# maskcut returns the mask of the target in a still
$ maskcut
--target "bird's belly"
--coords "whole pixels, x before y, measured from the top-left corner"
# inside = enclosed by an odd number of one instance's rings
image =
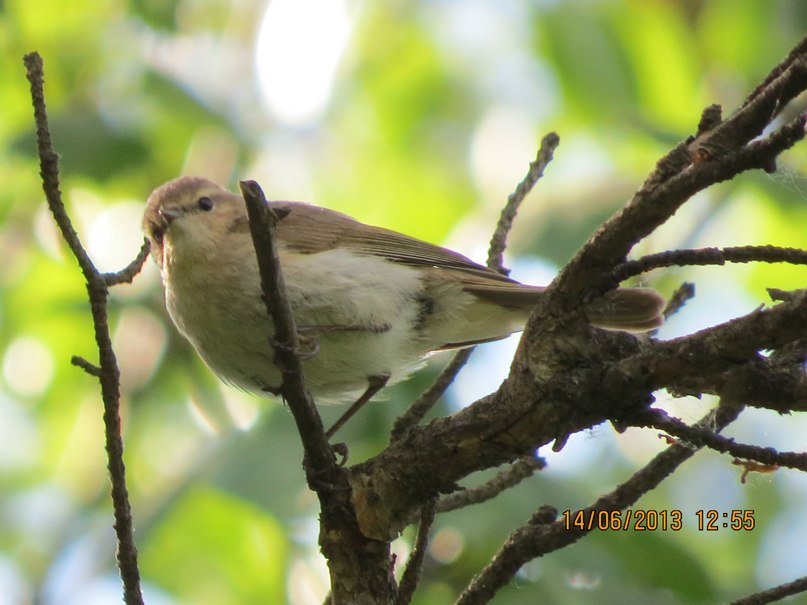
[[[421,287],[419,274],[416,270],[376,258],[359,256],[343,250],[333,250],[313,255],[284,255],[281,259],[288,293],[299,335],[306,384],[317,402],[326,403],[354,400],[367,386],[369,376],[390,375],[390,383],[401,380],[412,370],[427,351],[414,330],[419,310],[417,299]],[[277,391],[282,377],[273,362],[274,354],[270,342],[273,328],[257,288],[258,276],[255,268],[255,275],[242,275],[224,286],[205,279],[190,280],[186,283],[173,283],[166,287],[166,303],[172,319],[209,367],[224,381],[253,392]]]

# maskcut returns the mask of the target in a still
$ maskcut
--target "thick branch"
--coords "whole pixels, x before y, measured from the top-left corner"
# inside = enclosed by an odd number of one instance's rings
[[[603,388],[617,388],[629,382],[642,391],[647,392],[666,387],[677,389],[690,385],[693,379],[711,381],[719,389],[722,379],[715,384],[715,378],[742,365],[760,361],[759,352],[767,349],[772,350],[782,347],[796,340],[807,331],[807,291],[801,291],[788,300],[768,309],[758,309],[743,317],[703,330],[691,335],[656,344],[626,358],[609,368],[603,375]]]
[[[372,460],[352,469],[351,484],[363,504],[370,497],[366,490],[380,497],[387,507],[374,506],[371,513],[357,504],[357,514],[365,532],[380,537],[399,530],[422,498],[439,491],[453,489],[454,482],[473,471],[504,463],[552,440],[612,418],[630,418],[633,410],[641,410],[652,400],[651,393],[659,388],[676,387],[696,376],[710,377],[717,391],[724,391],[731,371],[759,361],[759,350],[781,348],[807,332],[807,291],[771,309],[756,311],[748,316],[680,339],[661,343],[642,342],[625,333],[596,331],[581,323],[554,325],[552,318],[544,321],[545,330],[531,347],[528,365],[515,362],[511,376],[498,391],[449,418],[438,418],[425,427],[416,427],[401,440]]]
[[[366,535],[385,540],[395,535],[422,504],[437,493],[455,491],[457,481],[471,472],[509,462],[553,440],[561,445],[567,435],[609,419],[629,418],[632,412],[648,407],[654,390],[667,386],[675,387],[689,374],[712,376],[716,390],[724,388],[724,373],[759,359],[759,350],[787,346],[807,331],[807,304],[802,296],[734,323],[714,328],[714,338],[704,339],[702,333],[667,343],[655,343],[625,334],[591,329],[580,309],[582,303],[614,286],[609,276],[635,243],[666,221],[693,193],[752,168],[768,168],[777,155],[804,137],[804,117],[800,117],[762,139],[695,161],[685,143],[666,156],[631,201],[602,227],[563,270],[534,310],[508,377],[499,390],[450,417],[436,419],[424,427],[415,427],[375,458],[351,469],[350,481],[359,522]],[[770,120],[772,113],[764,100],[790,98],[795,83],[807,89],[807,80],[799,69],[789,67],[750,103],[731,118],[741,131],[733,140],[742,141],[760,120]],[[710,142],[715,128],[701,135],[701,142]]]

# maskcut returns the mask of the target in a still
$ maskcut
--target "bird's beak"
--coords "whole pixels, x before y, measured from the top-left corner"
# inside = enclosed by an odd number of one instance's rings
[[[183,213],[181,209],[176,209],[161,208],[159,211],[160,216],[165,220],[166,224],[170,224],[173,220],[180,217]]]

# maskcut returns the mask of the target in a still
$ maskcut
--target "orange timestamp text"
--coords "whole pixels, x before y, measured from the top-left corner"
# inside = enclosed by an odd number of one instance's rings
[[[562,522],[566,531],[680,531],[684,529],[685,514],[679,509],[635,509],[613,510],[582,509],[574,511],[565,509],[562,514]],[[717,531],[721,529],[736,531],[752,531],[755,527],[755,511],[751,509],[735,509],[724,512],[713,509],[703,509],[695,512],[695,526],[698,531]]]
[[[681,510],[675,509],[666,510],[646,509],[604,510],[585,509],[576,511],[566,510],[561,514],[566,531],[589,531],[593,530],[606,531],[679,531],[683,529],[683,514]]]

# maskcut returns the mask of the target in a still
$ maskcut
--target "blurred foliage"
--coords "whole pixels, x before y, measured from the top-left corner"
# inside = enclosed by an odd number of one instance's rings
[[[95,356],[83,283],[47,215],[38,179],[29,95],[20,58],[37,49],[45,59],[46,91],[68,207],[93,257],[108,270],[124,265],[139,248],[139,209],[151,188],[180,173],[201,173],[231,185],[240,177],[257,178],[274,198],[305,199],[480,256],[502,202],[526,169],[542,133],[556,129],[563,144],[515,226],[510,259],[517,272],[538,262],[549,271],[563,263],[602,220],[622,204],[669,146],[691,133],[705,104],[720,102],[728,113],[807,30],[807,5],[801,0],[394,0],[346,3],[350,30],[326,104],[304,122],[271,111],[272,88],[258,83],[264,57],[254,55],[267,2],[171,0],[4,1],[0,5],[0,77],[4,86],[0,121],[0,258],[0,604],[111,603],[119,598],[100,418],[101,406],[96,382],[68,364],[71,354]],[[275,402],[258,401],[219,385],[166,319],[157,273],[150,264],[133,285],[116,288],[111,305],[113,333],[123,372],[127,465],[148,603],[321,603],[328,576],[316,551],[316,503],[302,480],[301,451],[289,413]],[[805,574],[807,481],[796,472],[782,471],[741,484],[728,459],[704,452],[639,504],[643,508],[684,511],[683,531],[599,534],[527,566],[496,603],[709,603],[723,601]],[[654,435],[634,429],[618,437],[603,427],[573,438],[544,472],[491,503],[439,517],[417,604],[450,603],[509,533],[542,503],[578,509],[626,477],[663,446]],[[640,247],[642,252],[689,246],[767,243],[804,247],[807,154],[802,145],[782,157],[777,175],[750,174],[700,195]],[[749,311],[765,299],[764,287],[803,287],[804,269],[761,265],[661,272],[649,280],[667,294],[684,279],[695,281],[700,295],[661,332],[670,337]],[[344,430],[355,463],[382,449],[392,420],[435,373],[439,359],[410,380],[387,391],[388,402],[367,409]],[[804,449],[805,419],[752,411],[729,432],[736,438],[784,449]],[[696,509],[754,508],[758,527],[747,533],[697,531]],[[508,363],[483,347],[475,356],[461,392],[482,393],[502,377],[491,369]],[[712,401],[670,402],[662,392],[659,403],[690,420],[703,414]],[[292,33],[315,53],[337,52],[305,30]],[[403,561],[413,538],[410,529],[396,545]],[[322,5],[302,1],[313,24]],[[448,413],[457,403],[459,388],[436,413]],[[290,50],[284,60],[293,70],[300,50]],[[340,411],[324,409],[327,422]]]

